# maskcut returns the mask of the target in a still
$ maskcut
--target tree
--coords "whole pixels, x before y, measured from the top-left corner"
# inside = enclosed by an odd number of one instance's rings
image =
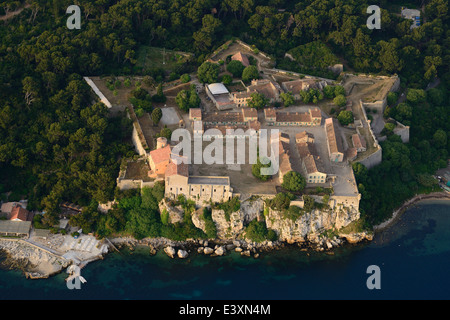
[[[408,103],[402,102],[403,103],[398,104],[396,108],[395,109],[395,117],[398,121],[409,120],[412,116],[413,109],[412,108]]]
[[[290,205],[291,200],[294,198],[292,194],[288,193],[284,193],[280,192],[271,200],[270,201],[270,206],[271,208],[276,210],[281,211],[288,209]]]
[[[266,164],[262,164],[258,156],[257,161],[257,163],[253,164],[252,167],[252,172],[253,176],[257,178],[262,181],[266,181],[272,176],[268,175],[262,175],[261,172],[261,168],[268,167],[270,167],[270,162]]]
[[[162,103],[166,102],[167,99],[163,92],[162,85],[161,83],[160,83],[157,88],[157,90],[156,94],[151,97],[151,99],[153,102],[157,102]]]
[[[180,77],[180,81],[183,83],[186,83],[190,81],[191,79],[189,74],[184,74]]]
[[[231,76],[227,74],[223,75],[223,76],[221,80],[222,83],[226,85],[230,85],[231,84],[233,80]]]
[[[415,104],[421,103],[426,101],[426,94],[425,90],[421,89],[409,89],[406,96],[407,101],[412,103]]]
[[[389,123],[386,123],[382,132],[388,135],[391,135],[393,132],[396,126],[394,123],[387,122]]]
[[[342,125],[347,125],[351,123],[353,123],[354,120],[353,113],[350,111],[345,110],[340,112],[337,118]]]
[[[427,98],[428,98],[430,102],[437,106],[441,106],[446,100],[446,95],[445,91],[435,88],[431,88],[433,89],[428,90],[427,94]]]
[[[201,101],[196,91],[195,86],[193,86],[189,91],[187,90],[181,90],[177,95],[175,99],[175,101],[181,110],[186,111],[187,111],[191,108],[195,108],[199,107]]]
[[[265,221],[258,221],[257,219],[253,219],[249,224],[246,229],[246,234],[245,234],[247,238],[254,242],[262,242],[266,240],[273,241],[277,239],[276,233],[272,230],[268,230]]]
[[[251,98],[248,102],[248,106],[252,108],[258,109],[262,109],[263,108],[267,105],[269,101],[262,93],[255,92],[251,94]]]
[[[334,87],[334,95],[335,97],[339,95],[341,95],[345,96],[346,94],[345,88],[342,86],[338,85]]]
[[[393,106],[397,103],[398,97],[398,93],[390,91],[387,96],[387,105],[392,107]]]
[[[338,106],[341,107],[345,106],[347,102],[345,96],[343,95],[338,95],[333,99],[333,103]]]
[[[246,83],[249,82],[254,79],[259,79],[259,72],[256,66],[250,65],[245,68],[242,73],[242,81]]]
[[[323,93],[326,98],[331,99],[335,97],[335,86],[331,86],[329,85],[323,88]]]
[[[287,190],[294,192],[298,192],[303,190],[306,186],[306,181],[304,177],[299,173],[294,171],[290,171],[283,176],[283,180],[282,187]]]
[[[303,210],[306,212],[310,212],[314,209],[315,203],[315,199],[308,195],[304,195],[303,197],[304,205]]]
[[[434,134],[433,136],[433,140],[438,148],[445,148],[447,145],[447,135],[445,131],[441,129],[438,129]]]
[[[228,71],[233,74],[233,77],[238,78],[242,76],[243,71],[245,67],[244,66],[240,61],[236,60],[233,60],[229,62],[227,66],[227,71]]]
[[[212,83],[217,82],[219,71],[219,65],[207,61],[201,64],[197,71],[197,75],[200,82],[205,83]]]
[[[280,94],[280,97],[283,102],[283,104],[286,108],[287,107],[291,105],[294,104],[295,101],[293,96],[291,92],[284,93],[284,92]]]
[[[28,76],[23,79],[22,83],[23,87],[23,91],[25,94],[25,101],[28,107],[31,103],[32,103],[37,99],[38,99],[39,90],[38,83],[33,78]]]
[[[155,108],[152,112],[151,117],[154,125],[157,125],[161,119],[162,117],[162,110],[159,108]]]
[[[161,137],[165,137],[168,141],[169,140],[171,139],[172,131],[172,130],[168,128],[167,127],[166,125],[162,130],[161,128],[160,135]]]

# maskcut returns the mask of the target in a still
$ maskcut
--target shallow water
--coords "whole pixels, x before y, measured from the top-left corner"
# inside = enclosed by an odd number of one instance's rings
[[[223,257],[211,257],[193,254],[186,260],[176,259],[172,260],[161,251],[156,256],[150,256],[146,247],[138,248],[132,253],[125,250],[120,253],[109,253],[104,260],[91,263],[81,271],[88,283],[82,285],[81,290],[68,290],[65,281],[66,273],[42,280],[26,280],[20,272],[0,270],[0,299],[220,299],[415,299],[450,299],[450,281],[447,275],[450,263],[450,202],[438,201],[425,201],[407,210],[394,226],[379,234],[369,243],[345,246],[334,250],[334,255],[309,251],[305,252],[294,246],[267,253],[262,253],[258,259],[243,257],[234,252]],[[369,276],[366,272],[369,265],[379,265],[381,273],[381,290],[369,290],[365,283]]]

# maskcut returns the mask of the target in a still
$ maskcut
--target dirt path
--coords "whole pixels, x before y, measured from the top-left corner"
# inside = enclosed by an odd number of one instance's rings
[[[21,13],[25,8],[29,8],[31,6],[30,4],[26,4],[24,7],[17,9],[19,10],[9,12],[5,15],[4,16],[0,16],[0,21],[5,21]]]

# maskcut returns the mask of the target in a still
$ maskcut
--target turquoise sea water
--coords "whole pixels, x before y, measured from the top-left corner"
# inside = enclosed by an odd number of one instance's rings
[[[300,251],[295,245],[281,250],[262,254],[258,259],[243,257],[234,253],[219,258],[193,254],[186,260],[168,258],[163,252],[151,257],[147,248],[139,248],[131,254],[127,251],[108,254],[104,260],[91,263],[81,271],[87,282],[78,290],[68,290],[64,280],[67,274],[63,273],[44,280],[27,280],[20,272],[0,270],[0,299],[209,299],[247,299],[251,300],[270,299],[450,299],[450,281],[447,274],[450,269],[450,202],[438,201],[425,201],[409,209],[394,226],[377,235],[373,242],[337,248],[332,255],[321,253]],[[369,265],[379,265],[381,273],[381,290],[369,290],[365,283],[369,276],[366,272]]]

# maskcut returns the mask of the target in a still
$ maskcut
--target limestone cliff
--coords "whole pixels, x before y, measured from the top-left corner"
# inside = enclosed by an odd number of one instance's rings
[[[327,230],[338,230],[359,219],[360,215],[358,211],[347,208],[340,208],[335,210],[327,209],[320,210],[315,209],[308,213],[305,213],[300,217],[294,221],[288,218],[284,218],[282,213],[269,208],[268,213],[265,217],[267,228],[275,230],[279,236],[279,240],[288,242],[289,243],[301,242],[307,240],[314,242],[316,242],[317,238]]]
[[[265,220],[268,229],[272,229],[277,233],[279,240],[289,243],[305,242],[306,241],[327,246],[327,237],[328,231],[334,231],[331,233],[339,238],[345,239],[349,242],[358,242],[365,239],[371,239],[370,234],[362,232],[351,232],[347,231],[344,235],[340,230],[351,223],[357,221],[360,217],[359,211],[347,207],[337,206],[333,209],[329,208],[319,210],[315,209],[308,213],[303,214],[295,220],[285,217],[282,212],[268,208],[265,215],[263,214],[265,205],[261,198],[244,200],[238,211],[227,214],[222,210],[216,209],[212,209],[212,219],[216,225],[217,233],[217,238],[221,240],[228,240],[241,239],[245,238],[245,227],[251,221],[257,218]],[[205,231],[205,223],[202,217],[202,209],[199,209],[192,214],[192,220],[195,226]],[[164,207],[170,211],[174,209],[168,206]]]

